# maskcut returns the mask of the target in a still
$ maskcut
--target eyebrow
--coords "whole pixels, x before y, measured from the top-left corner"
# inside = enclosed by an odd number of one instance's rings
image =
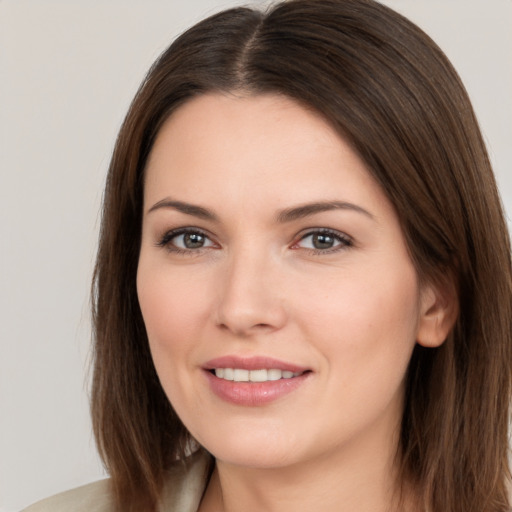
[[[370,212],[355,204],[342,201],[318,201],[284,209],[278,212],[276,219],[278,223],[286,223],[305,218],[318,213],[335,210],[350,210],[364,215],[373,220],[376,220]],[[218,216],[209,209],[189,203],[175,200],[169,198],[165,198],[152,206],[147,212],[148,214],[159,209],[173,209],[185,214],[197,217],[208,221],[218,222]]]
[[[370,212],[359,206],[352,203],[341,201],[322,201],[320,202],[315,202],[281,210],[277,216],[277,221],[281,223],[291,222],[297,220],[319,213],[334,210],[350,210],[364,215],[375,221],[374,217]]]
[[[185,214],[197,217],[205,220],[214,221],[218,221],[218,217],[211,211],[203,207],[189,203],[174,200],[166,198],[154,204],[147,212],[148,214],[159,209],[167,208],[168,209],[173,209]]]

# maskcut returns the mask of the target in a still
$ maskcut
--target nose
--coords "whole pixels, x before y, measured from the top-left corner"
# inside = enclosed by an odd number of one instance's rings
[[[273,332],[283,327],[287,321],[287,317],[282,284],[282,273],[277,262],[273,261],[268,255],[262,254],[258,255],[245,253],[237,256],[233,256],[227,264],[221,279],[216,316],[216,322],[219,328],[229,331],[239,337],[249,337],[253,335]]]

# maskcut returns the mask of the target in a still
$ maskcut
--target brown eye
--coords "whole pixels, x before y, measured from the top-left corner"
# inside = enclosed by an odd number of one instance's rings
[[[319,233],[312,235],[312,244],[315,249],[330,249],[335,245],[336,241],[334,237],[328,234]]]
[[[215,246],[214,242],[205,234],[199,231],[192,229],[181,229],[166,233],[157,245],[164,247],[171,251],[191,251],[198,250]]]
[[[206,237],[200,233],[186,233],[181,235],[182,239],[182,243],[185,248],[190,249],[195,249],[203,247],[206,241]],[[176,237],[179,238],[181,237]]]
[[[308,249],[321,252],[327,252],[330,250],[342,249],[352,245],[351,239],[345,234],[328,230],[317,230],[309,233],[303,236],[297,244],[297,247]]]

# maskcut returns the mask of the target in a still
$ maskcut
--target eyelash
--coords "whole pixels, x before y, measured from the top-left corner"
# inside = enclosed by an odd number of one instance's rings
[[[353,240],[347,235],[341,232],[335,230],[324,228],[317,228],[315,229],[310,229],[298,239],[298,241],[293,243],[291,247],[297,246],[298,243],[309,237],[316,235],[325,235],[331,237],[336,241],[340,243],[332,248],[322,249],[307,249],[314,255],[322,255],[339,252],[353,246]]]
[[[338,244],[331,248],[321,249],[306,248],[312,255],[323,255],[338,252],[353,246],[353,240],[347,235],[341,232],[325,228],[317,228],[315,229],[310,229],[298,238],[290,247],[295,250],[299,249],[298,244],[309,237],[316,235],[324,235],[332,237]],[[156,244],[159,247],[166,248],[168,251],[178,255],[185,255],[189,256],[201,254],[205,250],[209,247],[204,247],[184,249],[176,246],[171,241],[181,235],[199,235],[211,241],[210,236],[205,232],[197,228],[180,228],[166,232]]]
[[[210,236],[203,231],[197,228],[180,228],[178,229],[169,231],[164,234],[156,245],[160,247],[165,248],[170,252],[176,254],[189,256],[201,254],[206,248],[203,247],[195,249],[183,249],[172,244],[172,240],[181,235],[200,235],[206,239],[210,240]]]

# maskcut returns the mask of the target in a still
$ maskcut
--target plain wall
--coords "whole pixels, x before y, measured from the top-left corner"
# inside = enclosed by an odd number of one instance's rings
[[[0,0],[0,443],[0,512],[14,512],[35,500],[104,476],[92,439],[87,400],[87,365],[90,345],[89,288],[97,237],[102,189],[116,134],[130,101],[150,64],[177,34],[206,15],[239,2],[215,0],[150,0]],[[488,145],[507,211],[512,213],[512,58],[512,0],[388,0],[384,1],[420,25],[439,43],[458,69],[471,96]],[[266,2],[245,2],[254,6]]]

